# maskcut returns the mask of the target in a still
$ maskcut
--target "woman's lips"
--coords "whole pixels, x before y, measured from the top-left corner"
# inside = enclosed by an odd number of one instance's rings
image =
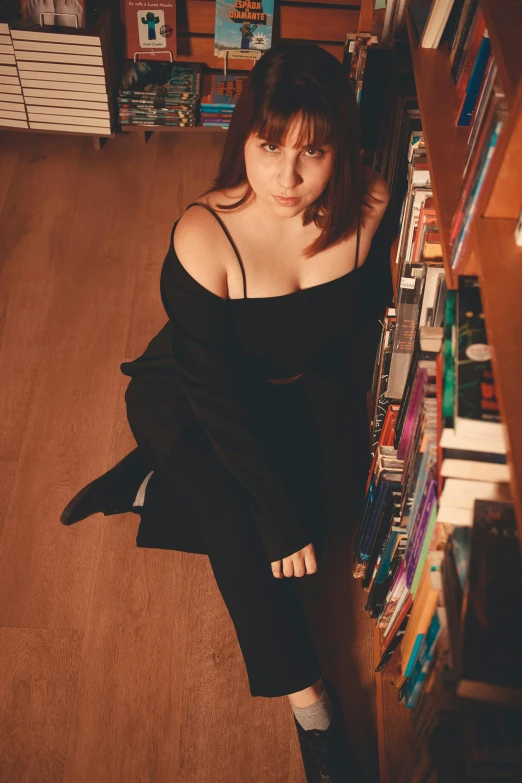
[[[276,201],[283,206],[287,206],[289,207],[296,206],[301,199],[297,197],[288,197],[274,196]]]

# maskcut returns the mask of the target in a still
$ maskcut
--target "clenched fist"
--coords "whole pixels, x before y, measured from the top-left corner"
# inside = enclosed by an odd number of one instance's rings
[[[310,543],[299,551],[287,557],[282,560],[274,561],[271,564],[273,574],[276,578],[291,577],[301,577],[308,574],[314,574],[317,570],[317,565],[314,544]]]

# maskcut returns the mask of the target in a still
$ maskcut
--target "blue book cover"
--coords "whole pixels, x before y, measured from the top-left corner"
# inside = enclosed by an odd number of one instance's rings
[[[459,115],[457,119],[457,126],[469,126],[479,93],[486,68],[491,51],[491,46],[489,36],[486,30],[466,89],[466,94],[461,107]]]
[[[404,535],[404,531],[397,527],[392,527],[389,533],[374,580],[375,584],[381,584],[385,581],[396,547],[397,542],[400,535]]]
[[[405,703],[407,708],[414,708],[416,705],[432,661],[434,649],[441,629],[439,617],[437,611],[435,611],[428,630],[419,648],[406,684],[406,692]]]
[[[274,0],[216,0],[216,14],[214,52],[216,56],[223,57],[226,50],[254,50],[264,52],[271,47],[274,7]]]
[[[502,129],[504,125],[504,118],[495,119],[489,142],[484,144],[484,149],[485,155],[478,167],[474,182],[464,208],[464,217],[457,236],[452,246],[452,256],[451,265],[453,269],[458,265],[464,246],[463,242],[468,232],[471,221],[474,215],[476,206],[480,192],[484,183],[489,166]]]
[[[381,518],[388,495],[394,490],[400,491],[401,484],[395,480],[386,479],[386,474],[382,474],[379,483],[378,481],[376,496],[368,517],[366,530],[363,536],[358,555],[360,563],[366,561],[369,557],[373,548],[374,538],[377,531],[377,526]],[[393,474],[393,479],[397,476]]]

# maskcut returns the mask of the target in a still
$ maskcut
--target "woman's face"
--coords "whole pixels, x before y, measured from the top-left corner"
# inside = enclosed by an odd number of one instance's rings
[[[293,217],[302,212],[322,194],[327,185],[331,175],[333,160],[333,151],[329,144],[317,150],[307,146],[296,148],[301,123],[296,119],[290,127],[284,145],[274,145],[255,135],[251,135],[246,142],[244,150],[247,178],[258,200],[274,214],[283,217]]]

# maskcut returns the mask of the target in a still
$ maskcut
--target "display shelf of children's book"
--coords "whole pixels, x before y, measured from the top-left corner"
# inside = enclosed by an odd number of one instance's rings
[[[114,136],[114,121],[112,99],[114,65],[111,41],[110,8],[106,6],[92,19],[87,19],[87,26],[63,26],[71,22],[64,21],[61,26],[42,26],[33,19],[19,18],[0,25],[0,126],[5,129],[85,135],[95,137],[95,145],[101,138]],[[75,24],[83,21],[83,6],[78,2],[75,7],[79,15],[75,15]],[[23,8],[33,10],[34,4]]]
[[[156,130],[164,132],[193,131],[226,131],[247,73],[204,73],[202,64],[158,61],[138,61],[126,60],[124,66],[118,98],[120,126],[123,131],[147,134]]]

